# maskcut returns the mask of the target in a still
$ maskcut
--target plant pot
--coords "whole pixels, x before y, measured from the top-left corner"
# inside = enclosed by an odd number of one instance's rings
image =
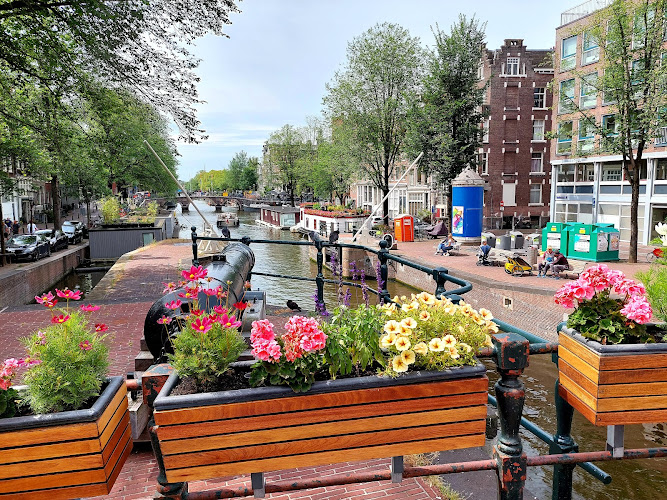
[[[0,498],[23,499],[45,498],[51,500],[95,496],[108,494],[132,449],[132,445],[127,398],[127,391],[123,377],[110,377],[105,389],[91,408],[57,413],[0,419]]]
[[[173,483],[233,475],[360,460],[481,446],[485,443],[485,426],[488,383],[484,366],[479,363],[475,366],[458,367],[440,372],[411,372],[396,378],[372,376],[316,382],[308,393],[297,394],[287,387],[264,387],[203,394],[169,396],[179,378],[173,373],[154,402],[154,416],[168,483]]]
[[[603,345],[595,341],[587,339],[574,330],[563,328],[559,335],[559,394],[564,399],[594,425],[599,426],[665,422],[667,418],[667,344],[637,344]]]

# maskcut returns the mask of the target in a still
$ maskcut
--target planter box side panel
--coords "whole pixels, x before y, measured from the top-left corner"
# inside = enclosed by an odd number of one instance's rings
[[[108,494],[132,447],[126,391],[124,383],[118,388],[109,405],[96,421],[85,424],[74,424],[55,426],[44,429],[28,429],[11,433],[17,438],[14,446],[0,448],[0,498],[46,498],[51,499],[84,497]],[[94,436],[75,434],[82,429],[86,431],[94,430]],[[44,436],[43,444],[35,441],[38,436]],[[26,434],[26,438],[22,439],[20,434]]]
[[[158,435],[169,482],[188,481],[234,474],[241,474],[341,462],[479,446],[484,444],[488,380],[485,376],[448,382],[434,382],[395,387],[351,391],[319,395],[304,408],[304,397],[282,398],[261,403],[270,414],[256,415],[258,402],[233,404],[234,412],[226,412],[218,406],[218,415],[207,414],[209,421],[162,426],[158,426]],[[247,406],[249,416],[243,416],[243,405]],[[199,411],[210,411],[213,407],[206,407]]]
[[[599,426],[641,423],[662,422],[667,419],[667,375],[665,354],[641,354],[620,352],[616,355],[607,352],[600,354],[561,331],[559,338],[559,375],[560,383],[559,394],[592,423]]]

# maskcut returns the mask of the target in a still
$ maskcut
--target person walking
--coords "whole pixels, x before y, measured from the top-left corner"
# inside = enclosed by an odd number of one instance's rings
[[[36,225],[33,221],[32,218],[30,222],[28,225],[28,232],[30,235],[34,235],[38,229]]]
[[[12,232],[14,235],[18,235],[19,233],[20,226],[18,221],[16,220],[14,220],[12,226]]]

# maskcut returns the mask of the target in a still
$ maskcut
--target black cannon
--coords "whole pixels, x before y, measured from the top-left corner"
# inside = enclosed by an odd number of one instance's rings
[[[221,252],[213,256],[212,262],[206,266],[210,280],[203,280],[202,289],[213,289],[221,286],[228,294],[226,298],[219,299],[215,296],[208,296],[203,291],[199,293],[198,302],[202,310],[209,311],[215,306],[228,304],[229,306],[242,300],[244,296],[244,284],[248,281],[255,262],[254,254],[248,246],[237,242],[232,242]],[[144,335],[147,346],[154,358],[154,362],[159,363],[166,361],[166,354],[174,352],[169,338],[177,335],[179,331],[178,322],[173,319],[189,312],[189,303],[177,296],[184,291],[179,289],[165,295],[153,304],[147,313],[144,325]],[[181,299],[183,303],[180,310],[171,310],[164,304]],[[171,323],[163,325],[157,322],[163,315],[172,319]]]

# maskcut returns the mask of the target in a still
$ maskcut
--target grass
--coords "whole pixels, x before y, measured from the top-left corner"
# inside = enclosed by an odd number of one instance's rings
[[[466,498],[460,493],[456,491],[446,482],[440,476],[436,475],[434,476],[427,476],[423,477],[425,482],[438,490],[442,495],[444,500],[465,500]],[[432,465],[437,461],[438,453],[434,453],[410,455],[404,457],[407,465],[415,467],[430,465]]]

